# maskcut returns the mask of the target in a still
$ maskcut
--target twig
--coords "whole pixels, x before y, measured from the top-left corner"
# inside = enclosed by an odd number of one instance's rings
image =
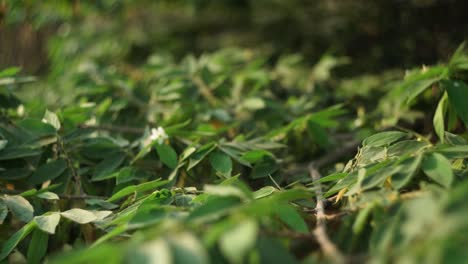
[[[360,142],[356,140],[352,140],[344,144],[341,147],[337,148],[333,151],[326,154],[314,161],[314,166],[318,171],[318,169],[331,164],[339,160],[345,156],[351,153],[355,152],[360,143]],[[297,164],[295,169],[294,167],[289,174],[293,174],[301,172],[305,172],[309,171],[310,163],[302,164]]]
[[[347,210],[345,211],[329,214],[325,214],[325,219],[328,220],[333,220],[341,218],[341,217],[349,214],[354,211],[350,210]],[[318,208],[313,208],[315,209],[303,209],[302,212],[307,213],[312,213],[316,215],[317,209]],[[326,200],[327,199],[323,200],[326,201]]]
[[[211,90],[206,84],[201,77],[195,76],[192,79],[192,80],[197,86],[199,88],[200,92],[202,95],[208,102],[211,106],[215,106],[218,105],[218,99],[212,94]]]
[[[347,155],[351,152],[355,152],[360,143],[360,141],[354,140],[351,141],[344,144],[344,145],[337,148],[333,151],[323,156],[314,162],[314,167],[318,169],[328,165],[342,158]]]
[[[122,133],[133,134],[140,134],[144,133],[144,129],[143,128],[139,128],[124,126],[101,125],[81,125],[80,128],[85,129],[101,130],[106,131]]]
[[[318,242],[326,257],[335,263],[345,263],[345,257],[333,243],[328,236],[326,232],[326,216],[324,208],[324,200],[321,185],[321,183],[317,183],[317,187],[315,191],[317,199],[316,212],[316,216],[317,220],[316,227],[314,231],[314,234]],[[313,161],[309,166],[309,173],[311,178],[315,181],[319,180],[321,176],[316,167],[315,163]]]
[[[76,170],[73,164],[73,162],[69,154],[65,148],[64,143],[61,137],[57,135],[57,147],[59,148],[59,152],[63,153],[64,159],[65,159],[73,177],[75,181],[75,191],[80,195],[84,194],[84,192],[82,186],[81,179]]]

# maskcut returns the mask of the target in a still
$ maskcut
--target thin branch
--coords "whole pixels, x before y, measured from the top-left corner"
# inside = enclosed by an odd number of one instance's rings
[[[313,233],[326,257],[335,263],[345,263],[345,257],[333,243],[328,236],[326,230],[326,216],[324,206],[324,200],[321,185],[322,184],[318,182],[316,190],[317,203],[316,208],[316,219],[317,217],[316,227]],[[316,167],[315,163],[313,161],[309,166],[309,173],[311,178],[315,181],[319,180],[321,176]]]
[[[206,84],[201,77],[195,76],[192,79],[192,81],[196,84],[199,89],[201,94],[208,102],[211,106],[217,106],[218,104],[218,99],[212,94],[211,90]]]
[[[351,140],[333,151],[325,154],[318,159],[314,161],[314,167],[318,170],[323,167],[327,166],[342,159],[342,158],[355,152],[358,147],[360,142],[356,140]],[[288,174],[292,175],[298,173],[305,172],[309,172],[310,163],[304,163],[300,164],[297,164],[294,169],[293,167]]]
[[[337,148],[335,150],[324,155],[320,158],[314,162],[314,167],[318,169],[328,165],[337,161],[349,154],[355,152],[360,143],[361,142],[356,140],[352,140],[350,141],[344,144],[344,145]]]
[[[72,176],[75,181],[75,191],[80,195],[84,194],[84,190],[83,189],[80,175],[77,172],[75,168],[72,160],[69,154],[66,149],[63,141],[61,137],[57,135],[57,146],[59,149],[59,153],[60,151],[63,155],[65,160],[66,160],[68,168],[70,169]]]

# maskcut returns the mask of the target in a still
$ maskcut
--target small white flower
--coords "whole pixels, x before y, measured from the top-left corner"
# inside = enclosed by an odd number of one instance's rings
[[[166,139],[168,139],[168,136],[162,127],[158,127],[157,129],[152,127],[150,137],[151,141],[157,141],[159,145],[160,144],[163,144]]]

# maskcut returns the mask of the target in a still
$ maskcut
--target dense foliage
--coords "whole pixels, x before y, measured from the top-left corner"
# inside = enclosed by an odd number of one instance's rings
[[[49,74],[33,78],[16,66],[0,70],[0,260],[15,263],[224,263],[375,263],[458,263],[467,259],[468,227],[468,180],[468,133],[468,55],[462,44],[445,63],[404,71],[397,69],[339,79],[334,71],[354,65],[347,58],[325,54],[312,66],[302,54],[275,54],[260,48],[225,48],[199,55],[174,56],[166,50],[154,50],[142,60],[131,48],[143,36],[136,34],[118,34],[122,17],[107,23],[94,15],[113,1],[102,1],[102,6],[83,5],[80,13],[90,13],[94,23],[71,16],[77,7],[65,4],[48,18],[63,23],[57,35],[50,39]],[[21,12],[50,9],[48,5],[37,7],[33,2],[26,8],[18,8],[7,17],[12,21],[24,19]],[[119,7],[129,12],[125,0]]]

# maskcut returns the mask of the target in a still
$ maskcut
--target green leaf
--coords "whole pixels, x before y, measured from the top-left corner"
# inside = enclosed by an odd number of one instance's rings
[[[60,199],[58,195],[52,192],[44,192],[37,194],[37,197],[48,200],[58,200]]]
[[[327,148],[330,145],[329,138],[325,129],[317,123],[311,120],[307,123],[308,127],[308,130],[312,136],[314,140],[314,142],[323,148]]]
[[[468,104],[466,103],[468,96],[468,85],[464,82],[456,80],[442,80],[441,83],[447,92],[450,104],[452,105],[460,118],[464,122],[465,126],[468,126]]]
[[[398,157],[410,154],[411,155],[413,155],[419,153],[424,149],[430,146],[429,145],[429,144],[423,141],[415,140],[403,140],[392,145],[388,148],[387,155],[389,157]]]
[[[60,215],[75,222],[80,224],[84,224],[92,222],[98,219],[98,218],[93,212],[86,210],[78,208],[74,208],[60,213]]]
[[[222,235],[219,241],[219,245],[222,252],[228,260],[232,263],[244,263],[244,258],[247,254],[254,246],[256,242],[258,231],[258,226],[256,222],[250,219],[248,219],[243,221],[233,228]]]
[[[434,129],[440,140],[443,143],[445,139],[444,132],[445,134],[445,126],[444,117],[447,110],[447,105],[448,99],[447,92],[445,92],[443,96],[440,100],[437,106],[436,111],[434,115],[433,120]]]
[[[46,111],[42,120],[48,124],[52,125],[57,131],[60,130],[61,125],[58,117],[55,113],[50,111],[46,109]]]
[[[156,179],[156,180],[136,185],[129,186],[124,188],[113,195],[108,199],[107,198],[107,202],[111,202],[119,199],[135,192],[143,192],[151,190],[156,191],[156,187],[157,188],[166,184],[170,182],[166,180],[162,181],[161,179]]]
[[[10,168],[0,173],[0,178],[5,181],[10,181],[21,180],[26,178],[31,175],[32,172],[30,168]]]
[[[55,234],[55,232],[56,228],[59,223],[61,217],[60,213],[56,212],[53,213],[47,214],[46,214],[39,216],[37,216],[33,219],[36,223],[38,228],[45,232],[49,233],[50,234]]]
[[[442,154],[448,158],[450,159],[465,158],[468,156],[468,145],[458,145],[454,146],[448,146],[450,147],[444,146],[436,151],[441,154]]]
[[[324,177],[320,178],[320,179],[313,182],[311,183],[314,184],[328,182],[335,181],[339,180],[347,176],[349,174],[345,173],[337,173],[329,175],[328,175]]]
[[[40,149],[36,149],[25,147],[19,147],[17,148],[6,148],[0,151],[0,160],[9,160],[13,159],[30,157],[35,156],[41,154],[41,150]]]
[[[165,165],[172,169],[174,169],[178,166],[177,154],[173,148],[169,145],[165,144],[157,144],[156,147],[157,152],[160,159]]]
[[[0,199],[0,225],[3,224],[4,221],[8,213],[8,209],[6,205],[2,199]]]
[[[265,186],[258,190],[253,193],[253,195],[254,199],[258,199],[263,198],[269,196],[277,190],[277,189],[271,186]]]
[[[29,183],[33,185],[40,184],[49,180],[53,180],[59,176],[64,172],[67,167],[67,162],[63,159],[58,159],[45,164],[39,167],[33,174],[29,179]]]
[[[254,166],[250,176],[251,178],[256,179],[266,177],[273,173],[279,169],[277,162],[273,159],[269,157],[265,157],[267,158],[264,158]]]
[[[184,161],[185,160],[191,156],[196,150],[196,148],[192,146],[191,146],[189,147],[188,147],[184,150],[180,156],[180,162]]]
[[[451,164],[449,160],[448,160],[442,155],[438,153],[431,153],[423,158],[422,164],[422,168],[426,175],[433,180],[438,183],[445,187],[449,188],[454,180],[454,176],[451,168]]]
[[[31,222],[25,225],[8,239],[3,245],[2,249],[0,253],[0,261],[4,259],[14,250],[21,240],[23,240],[35,227],[35,222]]]
[[[106,158],[96,165],[92,179],[92,181],[99,181],[115,177],[118,175],[117,171],[116,171],[119,166],[123,163],[126,157],[126,154],[122,152],[117,152],[113,154],[112,154]]]
[[[361,210],[360,210],[353,224],[352,229],[354,234],[360,234],[364,228],[366,222],[373,207],[374,206],[368,206]]]
[[[294,207],[286,203],[280,203],[275,206],[275,211],[276,213],[282,221],[288,225],[289,227],[298,232],[304,233],[308,233],[309,231],[307,225],[301,216]]]
[[[28,247],[27,256],[27,263],[30,264],[36,264],[41,263],[41,261],[44,257],[47,251],[48,245],[48,241],[49,235],[39,229],[35,229],[33,232],[31,240]]]
[[[118,173],[116,177],[116,183],[117,185],[131,181],[137,178],[137,171],[135,168],[131,167],[123,167]]]
[[[215,151],[217,152],[213,152],[210,156],[210,162],[213,168],[219,173],[225,177],[229,177],[231,176],[232,168],[232,161],[230,157],[224,153],[220,151]]]
[[[208,155],[211,152],[216,148],[216,144],[212,142],[207,144],[206,144],[201,147],[194,153],[190,156],[189,160],[189,164],[187,170],[190,170],[203,160],[207,154]]]
[[[158,240],[149,241],[138,247],[136,251],[131,253],[129,257],[129,263],[143,264],[158,263],[165,264],[169,264],[173,263],[173,257],[171,253],[170,248],[167,242],[163,239],[156,239]]]
[[[419,168],[422,160],[422,154],[416,155],[418,156],[408,158],[402,161],[398,164],[398,169],[396,173],[391,177],[391,182],[393,187],[397,189],[400,189],[406,186],[414,176],[415,174],[419,172]]]
[[[22,70],[21,69],[20,67],[9,67],[0,71],[0,78],[2,78],[16,75],[18,73]]]
[[[227,196],[225,197],[216,197],[216,199],[210,199],[205,203],[199,206],[192,211],[187,220],[193,220],[197,218],[208,217],[212,217],[214,218],[224,214],[231,208],[240,204],[239,197]]]
[[[262,98],[256,97],[252,97],[248,98],[245,98],[242,102],[242,106],[247,109],[253,111],[265,108],[265,102]]]
[[[270,157],[274,157],[272,153],[268,151],[264,150],[252,150],[243,154],[240,159],[247,161],[249,163],[257,163],[257,162],[262,160],[263,158],[267,156]]]
[[[268,237],[260,236],[258,240],[258,245],[257,247],[259,252],[260,258],[263,261],[260,263],[277,264],[282,264],[286,263],[291,264],[298,264],[303,262],[297,261],[294,257],[290,252],[290,251],[285,248],[285,244],[282,240],[272,239]]]
[[[407,98],[406,103],[408,104],[421,93],[428,88],[438,81],[439,81],[441,77],[437,77],[419,80],[410,83],[410,84],[405,87],[406,89]]]
[[[381,147],[382,146],[388,145],[402,138],[408,134],[403,132],[397,131],[388,131],[384,132],[381,132],[373,135],[363,140],[363,146]]]
[[[27,118],[29,119],[20,120],[22,121],[18,122],[18,126],[22,127],[23,129],[33,136],[37,138],[46,136],[53,135],[56,133],[56,129],[51,125],[43,122],[40,120]]]
[[[213,185],[205,185],[204,188],[204,193],[219,196],[234,196],[238,197],[242,199],[246,199],[247,197],[245,193],[240,189],[234,186]]]
[[[0,150],[3,150],[6,146],[8,142],[8,140],[0,140]]]
[[[33,217],[34,210],[31,204],[26,199],[21,196],[17,195],[13,196],[5,195],[3,199],[6,205],[16,217],[20,220],[24,222],[29,222]]]
[[[174,259],[174,264],[183,264],[187,263],[196,264],[202,264],[209,263],[209,258],[207,253],[205,249],[198,239],[194,235],[187,233],[180,233],[182,234],[171,235],[170,240],[170,246],[171,246]]]

